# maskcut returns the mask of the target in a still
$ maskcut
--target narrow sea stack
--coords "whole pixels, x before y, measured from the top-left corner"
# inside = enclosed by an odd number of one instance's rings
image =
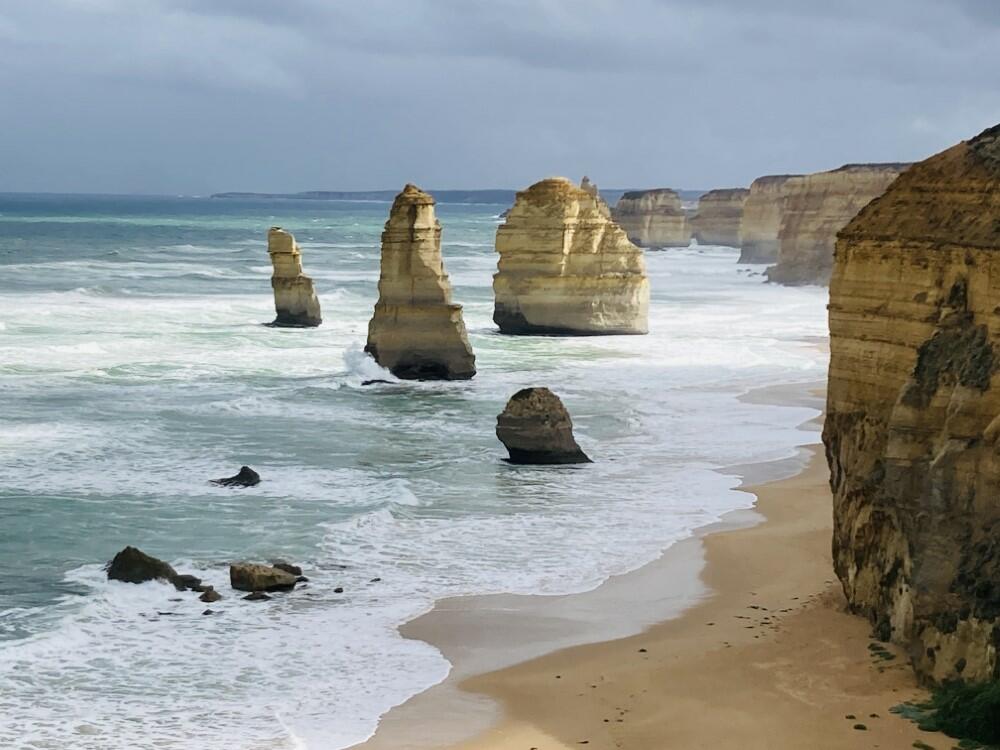
[[[751,184],[747,198],[744,204],[741,222],[741,254],[738,263],[773,263],[777,260],[779,251],[779,239],[784,201],[787,194],[787,182],[797,175],[770,175],[757,178]]]
[[[441,228],[435,214],[433,197],[409,183],[395,198],[382,237],[379,297],[370,323],[365,351],[371,354],[379,364],[399,378],[425,380],[452,380],[469,379],[475,375],[475,359],[467,334],[460,305],[453,303],[451,285],[443,266],[441,251]]]
[[[741,247],[741,225],[744,207],[750,191],[745,188],[711,190],[700,197],[696,213],[690,221],[693,236],[699,244]]]
[[[312,280],[303,273],[300,250],[292,234],[278,227],[272,227],[268,233],[268,252],[272,263],[273,271],[271,283],[273,288],[277,315],[272,325],[278,327],[318,327],[322,321],[319,302],[314,289]]]
[[[910,164],[888,163],[884,164],[850,164],[835,170],[793,177],[785,183],[785,196],[778,239],[779,246],[777,264],[767,271],[767,280],[788,285],[828,284],[832,269],[836,235],[864,206],[884,192]]]
[[[649,284],[642,250],[631,243],[622,228],[613,221],[603,199],[563,178],[549,178],[518,193],[515,204],[497,232],[498,271],[494,276],[495,307],[493,316],[502,333],[570,335],[643,334],[648,330]]]
[[[830,291],[831,358],[824,437],[834,497],[834,564],[851,608],[871,619],[878,637],[907,645],[918,675],[927,682],[994,680],[1000,678],[997,653],[1000,640],[1000,241],[1000,125],[908,169],[839,233]]]
[[[591,462],[575,441],[571,417],[558,396],[547,388],[535,387],[521,390],[511,397],[502,413],[498,416],[496,434],[508,451],[510,464],[574,464]]]
[[[638,246],[651,248],[687,246],[691,238],[691,229],[679,195],[674,190],[665,188],[652,190],[625,192],[618,201],[613,211],[613,218],[625,231],[629,239]]]

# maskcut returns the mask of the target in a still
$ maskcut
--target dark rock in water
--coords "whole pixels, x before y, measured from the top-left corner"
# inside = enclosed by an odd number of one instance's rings
[[[296,583],[307,583],[309,582],[309,578],[305,576],[299,576],[297,577],[296,578]]]
[[[242,466],[238,474],[231,477],[211,480],[211,484],[230,487],[247,487],[256,486],[260,481],[260,475],[248,466]]]
[[[262,592],[257,591],[249,594],[243,597],[244,600],[249,601],[262,601],[271,600],[272,597]]]
[[[392,384],[392,381],[381,379],[369,379],[371,380],[366,380],[361,383],[362,386],[368,386],[378,384]]]
[[[154,580],[161,580],[173,583],[180,577],[168,563],[143,553],[140,549],[128,546],[114,556],[107,569],[107,576],[109,580],[117,580],[136,584]]]
[[[591,462],[574,440],[570,416],[559,398],[547,388],[538,387],[524,389],[516,393],[508,402],[503,412],[498,416],[496,434],[510,454],[509,462],[515,464],[571,464]]]
[[[344,592],[344,591],[343,587],[337,587],[335,588],[334,588],[333,592],[339,594]]]
[[[273,566],[247,563],[235,563],[230,566],[230,578],[232,587],[237,590],[254,592],[271,591],[284,591],[293,589],[296,584],[296,577],[292,574]]]
[[[210,587],[208,590],[203,593],[199,596],[199,600],[206,603],[211,603],[216,602],[222,599],[222,595]]]
[[[302,568],[298,566],[282,561],[276,561],[272,564],[274,568],[284,571],[295,576],[302,576]]]
[[[183,574],[179,574],[171,581],[178,590],[203,591],[204,589],[199,578],[192,575]]]
[[[216,613],[214,611],[210,609],[207,609],[202,612],[202,616],[212,615]]]

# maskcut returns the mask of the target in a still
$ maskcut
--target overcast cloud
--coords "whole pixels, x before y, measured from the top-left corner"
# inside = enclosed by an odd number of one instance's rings
[[[548,175],[590,176],[605,187],[718,187],[744,185],[760,174],[822,170],[847,162],[918,160],[1000,121],[1000,0],[352,0],[4,0],[0,7],[0,190],[183,193],[395,188],[410,180],[434,188],[521,187]]]

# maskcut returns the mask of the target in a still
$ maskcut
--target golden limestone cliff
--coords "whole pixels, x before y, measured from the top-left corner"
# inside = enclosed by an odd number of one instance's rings
[[[741,253],[738,263],[772,263],[777,260],[779,248],[778,236],[781,225],[783,204],[787,191],[787,184],[795,175],[770,175],[755,179],[751,185],[743,209],[741,224]]]
[[[744,206],[750,190],[743,188],[713,190],[701,196],[698,202],[697,211],[691,221],[693,235],[699,244],[733,247],[741,247],[741,224]]]
[[[409,183],[395,199],[382,235],[381,266],[378,300],[370,323],[366,350],[381,365],[398,377],[406,379],[469,379],[475,374],[475,359],[468,339],[461,306],[452,302],[451,285],[443,267],[441,252],[441,227],[435,216],[435,199]]]
[[[633,245],[619,226],[611,218],[606,204],[599,197],[563,178],[552,178],[541,181],[517,194],[515,204],[497,232],[498,271],[494,276],[495,307],[494,318],[502,333],[590,335],[601,334],[643,334],[648,330],[649,284],[642,250]]]
[[[679,195],[672,189],[656,189],[651,190],[627,192],[619,199],[613,211],[614,219],[625,231],[632,242],[642,247],[668,247],[687,246],[691,238],[691,229]]]
[[[997,651],[1000,640],[1000,259],[1000,125],[910,168],[879,198],[870,203],[839,235],[830,292],[831,363],[824,437],[834,496],[834,563],[851,607],[871,620],[879,637],[907,645],[919,677],[929,682],[957,679],[976,681],[1000,678]]]
[[[766,271],[769,281],[791,285],[828,283],[832,269],[836,234],[869,202],[883,193],[889,186],[909,165],[892,163],[888,164],[850,164],[835,170],[793,177],[784,183],[785,191],[779,232],[777,264]]]
[[[292,234],[278,227],[272,227],[268,233],[268,251],[273,267],[272,282],[277,316],[271,325],[279,327],[313,327],[322,323],[320,307],[311,279],[303,273],[300,250]]]

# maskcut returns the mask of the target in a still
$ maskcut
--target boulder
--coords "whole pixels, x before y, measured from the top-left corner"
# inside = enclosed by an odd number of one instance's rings
[[[216,591],[212,588],[209,588],[199,596],[199,601],[207,603],[211,603],[219,601],[223,598],[221,594]]]
[[[496,434],[509,452],[509,462],[516,464],[573,464],[591,462],[573,438],[572,419],[559,398],[546,387],[525,388],[511,397],[502,413],[498,416]]]
[[[160,580],[171,583],[183,591],[184,585],[177,586],[179,575],[168,563],[153,557],[132,546],[128,546],[114,556],[107,568],[107,579],[138,584],[154,580]]]
[[[320,307],[311,278],[303,274],[301,252],[292,234],[278,227],[272,227],[268,233],[268,252],[273,266],[272,285],[275,301],[276,317],[271,325],[278,327],[318,327],[322,321]]]
[[[230,565],[230,581],[233,588],[240,591],[259,592],[286,591],[293,589],[296,584],[296,576],[286,571],[273,566],[243,562]]]
[[[260,481],[260,475],[248,466],[242,466],[238,473],[232,477],[210,480],[212,484],[229,487],[247,487],[256,486]]]

